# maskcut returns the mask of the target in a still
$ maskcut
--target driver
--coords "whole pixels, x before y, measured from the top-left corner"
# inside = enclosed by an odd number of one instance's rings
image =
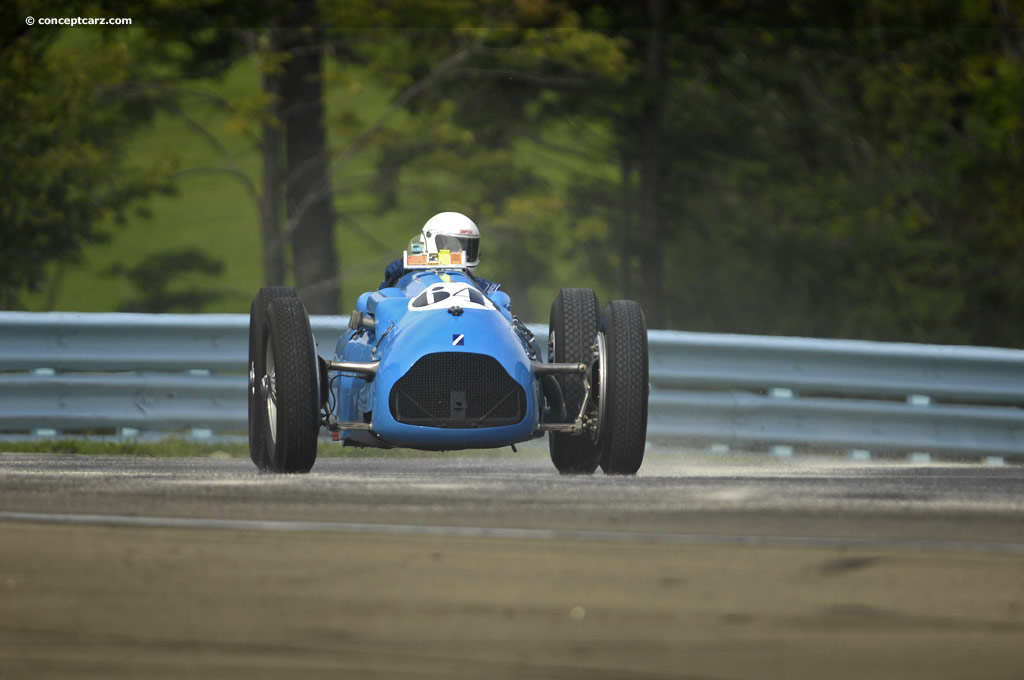
[[[424,224],[419,237],[413,240],[423,243],[424,252],[438,252],[442,249],[447,249],[445,242],[452,243],[452,239],[457,240],[465,257],[465,266],[469,273],[485,294],[490,294],[500,289],[500,284],[475,276],[475,270],[479,263],[480,232],[476,224],[469,217],[457,212],[442,212],[432,217]],[[393,286],[406,272],[402,258],[393,261],[386,267],[384,281],[378,288]]]

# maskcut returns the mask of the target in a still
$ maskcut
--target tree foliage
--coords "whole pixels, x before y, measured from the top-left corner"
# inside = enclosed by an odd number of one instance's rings
[[[0,158],[0,263],[0,308],[19,306],[19,291],[40,285],[49,262],[74,258],[82,244],[102,240],[107,234],[97,226],[107,217],[123,222],[138,199],[158,190],[168,190],[167,169],[159,161],[147,168],[126,168],[121,159],[127,133],[148,121],[153,108],[128,85],[136,79],[130,47],[123,41],[84,35],[76,42],[56,43],[56,33],[30,29],[16,6],[7,5],[2,17],[6,34],[0,44]]]
[[[232,20],[232,5],[221,0],[193,0],[186,9],[140,3],[137,12],[168,15],[154,24],[148,54],[160,55],[170,81],[215,76],[239,60],[258,53],[266,83],[286,71],[290,52],[317,51],[349,79],[326,84],[346,91],[341,108],[315,114],[327,126],[316,191],[332,196],[338,242],[389,246],[374,225],[416,215],[405,239],[435,211],[462,210],[479,222],[484,234],[482,274],[502,282],[525,317],[543,319],[554,289],[563,286],[594,286],[603,298],[634,297],[642,301],[652,326],[715,331],[1024,346],[1024,210],[1018,196],[1024,161],[1024,5],[1018,0],[978,0],[759,3],[746,0],[612,2],[608,0],[396,0],[388,3],[318,0],[319,25],[298,33],[286,51],[271,36],[288,25],[289,3],[257,3]],[[104,58],[117,63],[117,44],[108,42],[68,69],[49,63],[44,83],[25,76],[25,64],[50,47],[16,40],[0,70],[5,122],[0,131],[14,198],[3,203],[4,224],[25,224],[23,252],[45,252],[51,243],[95,238],[98,217],[151,188],[117,174],[119,135],[91,142],[125,120],[146,120],[129,98],[87,99],[131,80],[129,58],[117,68],[96,67]],[[278,85],[256,93],[249,107],[226,101],[236,123],[262,149],[283,148],[260,131],[282,131],[290,95]],[[265,211],[264,238],[302,267],[302,248],[281,248],[297,230],[267,184],[245,176]],[[391,97],[382,114],[369,115],[356,85],[361,78]],[[39,276],[39,269],[3,280],[7,291]],[[373,167],[364,180],[342,182],[347,167]],[[342,261],[338,279],[377,259]],[[266,264],[272,278],[294,278],[270,257]],[[353,191],[365,193],[359,212],[350,207]],[[64,134],[48,134],[59,119]],[[57,220],[73,208],[77,220]],[[332,250],[322,237],[318,255]]]
[[[219,275],[223,269],[222,262],[195,248],[178,249],[147,256],[133,266],[118,264],[111,269],[111,274],[128,280],[137,291],[136,295],[119,306],[118,311],[151,313],[194,312],[202,308],[204,304],[221,297],[222,293],[206,284],[189,280],[192,274]]]

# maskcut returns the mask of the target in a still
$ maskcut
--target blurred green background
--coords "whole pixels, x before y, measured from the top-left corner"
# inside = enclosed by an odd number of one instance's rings
[[[558,287],[592,286],[603,299],[638,298],[655,328],[1024,347],[1024,230],[1022,116],[1024,109],[1024,3],[1010,0],[898,0],[854,2],[455,0],[232,2],[213,0],[64,3],[45,8],[18,0],[0,8],[0,308],[74,311],[245,312],[256,289],[268,281],[295,285],[312,313],[346,313],[432,214],[459,209],[477,221],[483,233],[481,275],[503,284],[523,320],[543,323]],[[131,26],[43,25],[41,18],[131,18]]]

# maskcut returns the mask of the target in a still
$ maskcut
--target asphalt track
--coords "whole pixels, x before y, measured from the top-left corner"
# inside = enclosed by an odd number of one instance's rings
[[[309,476],[259,475],[247,460],[112,458],[54,455],[0,455],[0,678],[200,677],[503,678],[1024,678],[1024,466],[916,465],[651,452],[637,478],[561,477],[536,449],[517,456],[487,454],[449,458],[321,458]]]

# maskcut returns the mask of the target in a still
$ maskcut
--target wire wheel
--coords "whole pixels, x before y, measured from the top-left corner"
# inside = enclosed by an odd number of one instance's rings
[[[306,311],[298,297],[282,296],[270,300],[266,306],[257,338],[257,361],[252,363],[253,385],[250,389],[253,406],[250,410],[250,449],[255,461],[257,453],[266,463],[261,469],[285,473],[308,472],[315,462],[320,419],[320,386],[318,361]]]
[[[263,330],[266,324],[266,308],[271,300],[286,297],[298,299],[293,288],[282,286],[263,286],[251,302],[249,325],[249,354],[248,399],[248,428],[250,455],[253,462],[261,471],[268,470],[270,465],[269,450],[270,446],[267,440],[267,410],[261,390],[263,386],[263,379],[268,373],[266,367],[266,353],[263,347]]]

